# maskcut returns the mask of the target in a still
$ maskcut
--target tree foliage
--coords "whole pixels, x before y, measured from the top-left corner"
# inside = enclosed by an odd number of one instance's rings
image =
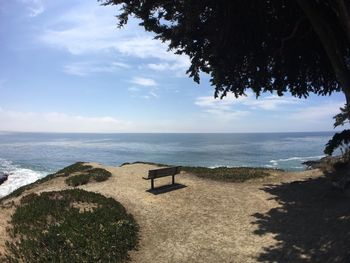
[[[102,2],[106,5],[112,4],[117,5],[121,8],[118,18],[121,26],[127,23],[129,17],[134,16],[142,20],[141,24],[148,31],[156,33],[156,38],[169,43],[169,48],[180,54],[187,54],[191,60],[191,65],[188,72],[198,83],[201,71],[211,75],[211,82],[216,91],[216,95],[226,96],[227,92],[232,92],[237,96],[242,95],[247,88],[251,88],[257,96],[266,91],[275,91],[281,96],[287,91],[298,97],[306,97],[312,92],[323,96],[342,89],[324,45],[319,36],[315,27],[297,0],[267,0],[251,1],[234,0],[230,1],[218,0],[200,0],[178,1],[150,0],[138,1],[110,0]],[[349,40],[342,22],[337,14],[335,2],[343,2],[330,0],[319,1],[315,0],[303,0],[311,4],[329,27],[335,37],[334,41],[349,70],[349,61],[344,59],[350,57]]]
[[[117,16],[121,27],[126,24],[130,16],[138,18],[145,29],[156,34],[155,38],[167,43],[175,53],[188,55],[191,61],[191,65],[187,72],[196,82],[200,82],[200,73],[204,72],[211,76],[210,82],[215,89],[215,97],[225,97],[230,91],[237,97],[244,94],[250,88],[258,98],[263,92],[276,92],[280,97],[288,92],[296,97],[308,97],[310,93],[321,95],[330,95],[334,92],[343,92],[346,99],[345,108],[349,108],[350,102],[350,1],[344,0],[192,0],[98,0],[105,5],[117,5],[120,9]],[[350,111],[336,118],[336,122],[350,120]]]
[[[325,154],[332,155],[333,153],[336,149],[340,149],[344,157],[345,157],[350,160],[350,130],[348,129],[336,134],[333,137],[326,145],[326,147],[324,151]],[[350,114],[350,105],[346,105],[344,108],[340,108],[340,113],[335,116],[334,117],[335,121],[334,126],[335,127],[341,126],[350,121],[348,117]]]

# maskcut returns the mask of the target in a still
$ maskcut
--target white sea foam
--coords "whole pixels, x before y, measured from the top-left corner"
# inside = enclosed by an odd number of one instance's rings
[[[213,169],[223,167],[228,167],[224,165],[214,165],[212,166],[207,167],[210,169]]]
[[[294,161],[303,162],[314,159],[320,159],[326,156],[324,155],[318,155],[320,156],[315,156],[297,157],[293,157],[282,159],[272,160],[268,161],[272,164],[268,166],[271,166],[276,167],[281,162],[287,162]]]
[[[6,160],[0,158],[0,171],[4,173],[9,174],[7,181],[6,181],[1,185],[0,186],[0,198],[6,195],[7,195],[20,187],[34,182],[39,179],[47,175],[47,172],[43,172],[35,171],[30,169],[24,168],[19,167],[19,166],[14,164],[10,161]]]

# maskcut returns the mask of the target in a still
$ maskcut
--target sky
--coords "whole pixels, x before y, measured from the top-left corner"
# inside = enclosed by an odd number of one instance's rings
[[[224,100],[214,99],[214,89],[209,82],[209,76],[203,74],[199,86],[185,73],[190,64],[188,58],[168,52],[166,44],[154,39],[154,34],[144,31],[135,19],[131,19],[128,25],[121,29],[117,28],[117,6],[102,6],[95,0],[56,1],[50,0],[0,0],[0,131],[43,132],[100,132],[104,133],[123,132],[277,132],[328,131],[333,129],[333,117],[345,103],[343,94],[334,94],[329,97],[311,96],[307,99],[299,99],[288,96],[279,97],[274,94],[266,94],[257,99],[249,92],[243,97],[237,99],[229,94]]]

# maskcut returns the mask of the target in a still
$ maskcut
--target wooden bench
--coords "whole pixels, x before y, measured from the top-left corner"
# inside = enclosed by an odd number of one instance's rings
[[[180,173],[180,166],[175,166],[177,167],[173,167],[163,168],[159,169],[149,170],[148,175],[148,177],[143,177],[143,179],[147,180],[151,180],[151,188],[153,191],[154,187],[154,179],[168,176],[172,176],[172,184],[175,184],[175,175]]]

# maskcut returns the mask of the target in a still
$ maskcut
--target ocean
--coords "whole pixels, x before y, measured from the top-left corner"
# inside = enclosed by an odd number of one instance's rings
[[[0,186],[0,197],[6,195],[21,186],[32,182],[77,161],[93,161],[108,165],[119,165],[125,162],[145,161],[176,165],[215,167],[223,166],[234,167],[244,166],[251,167],[265,167],[278,168],[293,171],[298,171],[306,169],[301,163],[308,160],[318,159],[324,156],[323,151],[324,146],[334,133],[332,132],[285,133],[254,133],[194,134],[79,134],[57,133],[22,133],[0,132],[0,174],[9,174],[8,180]]]

